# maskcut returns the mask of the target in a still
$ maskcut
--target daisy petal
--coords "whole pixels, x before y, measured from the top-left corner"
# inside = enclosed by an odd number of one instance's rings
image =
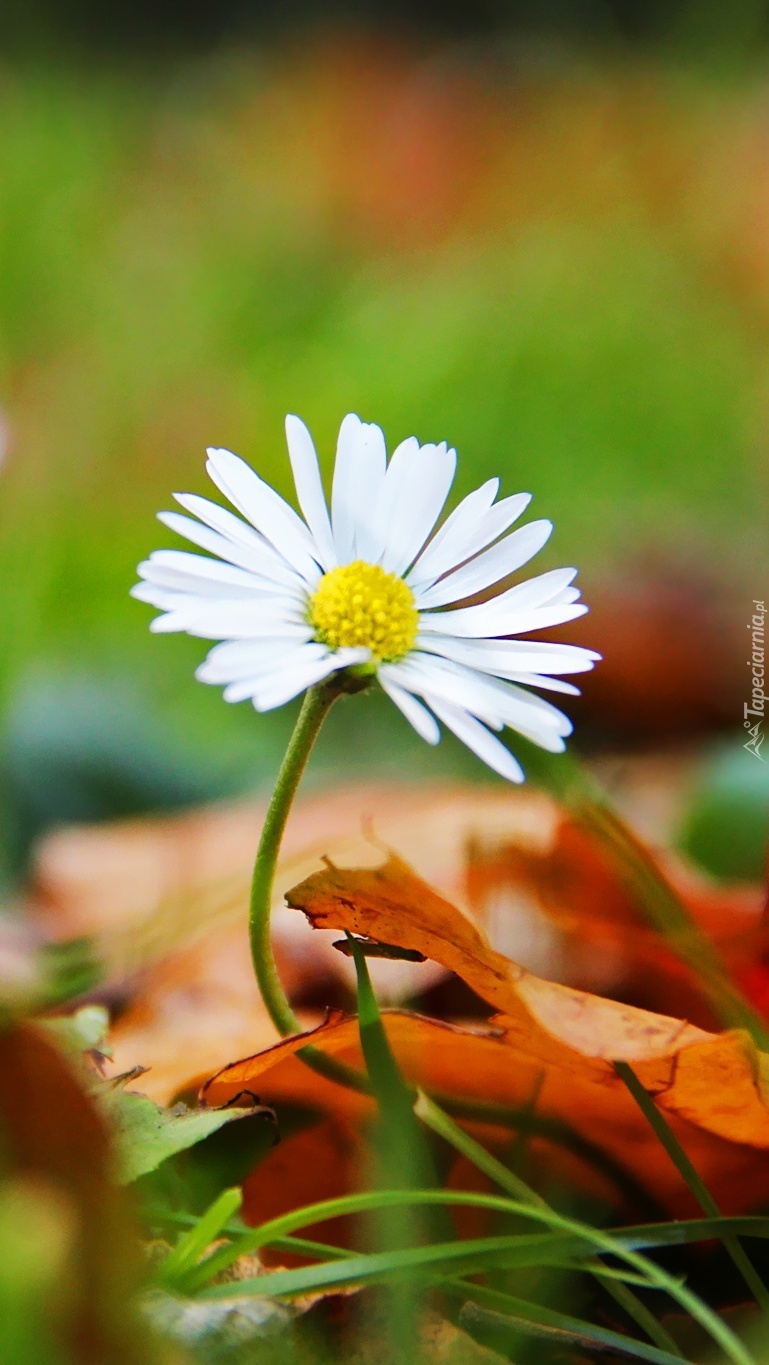
[[[516,674],[511,673],[507,675],[509,680],[526,687],[535,687],[572,696],[581,696],[580,689],[573,684],[561,680],[532,673],[521,672]]]
[[[225,540],[250,552],[255,556],[259,566],[259,571],[266,572],[265,565],[270,565],[276,572],[280,570],[285,576],[303,581],[298,573],[264,536],[252,526],[233,513],[208,499],[192,494],[174,493],[174,498],[185,510],[190,512],[208,527],[222,535]]]
[[[264,636],[288,639],[307,639],[312,633],[308,624],[294,608],[294,604],[274,600],[258,601],[214,601],[186,596],[182,604],[170,610],[166,616],[155,618],[150,624],[151,631],[158,633],[183,631],[200,638],[216,640],[239,639]]]
[[[529,693],[509,682],[477,673],[473,669],[425,654],[415,653],[400,664],[392,667],[397,670],[395,681],[420,695],[434,694],[495,726],[506,724],[548,748],[559,750],[563,748],[563,737],[572,731],[572,723],[562,712],[539,696]]]
[[[552,532],[552,523],[546,519],[528,524],[514,532],[460,568],[454,571],[426,590],[415,594],[418,608],[423,609],[443,606],[482,591],[515,572],[531,559],[544,545]],[[555,571],[567,575],[551,595],[567,584],[576,574],[576,570]],[[530,588],[530,583],[518,586]]]
[[[499,639],[462,639],[430,632],[417,637],[416,646],[442,656],[503,677],[520,670],[536,673],[571,673],[589,671],[600,657],[596,652],[577,646],[542,642]]]
[[[251,545],[237,543],[208,526],[175,512],[160,512],[157,518],[172,531],[226,562],[255,575],[256,580],[274,585],[278,584],[300,588],[306,591],[306,583],[267,543]]]
[[[583,604],[539,607],[512,615],[507,603],[508,593],[503,593],[487,602],[475,606],[434,613],[427,612],[420,615],[420,632],[448,633],[469,638],[510,636],[542,629],[569,621],[585,614],[588,608]]]
[[[456,468],[456,450],[446,448],[446,444],[419,446],[412,437],[396,449],[387,472],[383,498],[383,523],[386,527],[387,540],[381,558],[382,568],[401,576],[417,556],[432,532],[450,491]]]
[[[487,765],[507,780],[519,783],[524,780],[524,774],[518,762],[502,743],[481,723],[460,708],[430,697],[428,702],[438,718],[469,748]]]
[[[216,685],[239,683],[248,678],[268,677],[284,666],[292,659],[325,657],[328,652],[326,647],[310,640],[265,637],[257,639],[227,641],[214,647],[196,671],[195,675],[199,681]]]
[[[209,447],[207,467],[210,477],[228,499],[296,570],[308,583],[315,584],[319,576],[315,555],[316,546],[308,528],[295,511],[240,458],[228,450]]]
[[[387,665],[378,670],[378,679],[383,689],[420,736],[429,744],[434,745],[440,741],[440,730],[433,716],[414,695],[387,677]]]
[[[344,649],[328,655],[325,659],[310,661],[284,670],[266,685],[259,688],[253,699],[253,706],[259,711],[267,711],[283,704],[316,683],[321,681],[331,673],[347,666],[367,661],[368,651],[360,649]]]
[[[287,443],[299,504],[315,542],[319,561],[327,571],[336,566],[337,562],[333,536],[315,448],[308,428],[297,416],[287,415],[285,423]]]
[[[376,563],[382,549],[379,538],[379,531],[376,510],[380,503],[386,472],[387,459],[384,435],[378,425],[362,423],[359,438],[359,465],[357,505],[354,512],[355,522],[355,557]]]
[[[276,585],[257,578],[249,572],[228,563],[183,551],[169,550],[160,550],[152,553],[149,559],[140,563],[137,571],[144,580],[181,593],[188,592],[194,595],[234,599],[240,597],[247,598],[258,592],[275,593]]]
[[[326,646],[316,642],[311,642],[287,650],[284,641],[282,647],[277,642],[273,642],[273,648],[269,653],[264,652],[252,658],[250,671],[243,670],[240,675],[227,681],[223,694],[224,700],[236,703],[265,693],[293,670],[304,670],[329,658],[329,651]],[[210,681],[209,677],[203,677],[202,681]]]
[[[339,435],[332,493],[332,520],[335,547],[339,564],[348,563],[359,557],[370,558],[377,539],[376,523],[386,465],[386,451],[383,433],[378,426],[362,423],[356,414],[348,414],[342,423]]]
[[[172,606],[179,605],[182,594],[177,594],[160,589],[155,585],[142,582],[132,586],[128,593],[135,599],[163,610],[169,610]]]
[[[496,504],[484,506],[480,494],[492,487],[498,488],[498,480],[493,480],[463,500],[442,526],[417,560],[406,581],[412,588],[429,586],[443,575],[463,564],[502,535],[523,512],[531,500],[531,494],[524,493],[506,498]]]
[[[432,582],[443,573],[455,567],[461,561],[455,556],[459,545],[465,541],[471,527],[476,526],[492,505],[499,489],[499,478],[493,478],[466,496],[450,514],[423,550],[405,579],[411,587]]]

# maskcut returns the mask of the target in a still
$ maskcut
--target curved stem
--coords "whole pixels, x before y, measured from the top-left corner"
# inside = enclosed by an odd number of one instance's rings
[[[339,690],[327,683],[308,688],[296,724],[279,772],[263,826],[255,862],[251,889],[249,926],[252,959],[257,983],[271,1019],[282,1035],[301,1031],[302,1027],[291,1007],[279,977],[272,950],[270,927],[270,918],[275,872],[283,836],[291,806],[310,754],[324,719],[334,701],[340,695]]]
[[[294,1013],[282,985],[272,951],[270,920],[275,873],[283,836],[295,794],[323,721],[334,701],[345,691],[360,690],[360,683],[342,684],[336,677],[307,689],[295,727],[278,774],[263,826],[256,857],[251,888],[249,926],[252,961],[258,986],[271,1019],[282,1036],[302,1031],[302,1025]],[[369,1091],[367,1076],[308,1044],[297,1052],[297,1056],[313,1069],[328,1079],[357,1090]]]

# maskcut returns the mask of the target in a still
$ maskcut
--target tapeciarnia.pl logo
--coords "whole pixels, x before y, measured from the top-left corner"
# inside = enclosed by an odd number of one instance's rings
[[[764,624],[766,612],[764,601],[753,600],[754,611],[746,628],[751,632],[751,656],[747,661],[751,671],[751,701],[744,703],[744,727],[748,732],[749,737],[743,747],[761,761],[765,761],[760,751],[765,737],[762,730],[765,713],[766,696],[764,691],[765,671],[765,635]]]

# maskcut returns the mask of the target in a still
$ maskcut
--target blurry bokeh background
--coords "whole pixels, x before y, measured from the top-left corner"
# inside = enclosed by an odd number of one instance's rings
[[[249,0],[99,4],[94,0],[18,0],[0,15],[0,571],[2,576],[3,842],[7,871],[21,866],[33,835],[51,823],[183,804],[269,782],[292,716],[259,717],[193,681],[203,642],[148,635],[149,611],[128,597],[137,560],[174,537],[152,519],[178,489],[205,492],[204,446],[230,445],[287,495],[290,490],[282,423],[287,410],[305,417],[329,471],[339,422],[349,409],[383,425],[391,445],[409,434],[458,446],[458,494],[499,473],[506,493],[528,488],[557,529],[540,567],[576,562],[592,612],[571,634],[607,655],[574,709],[582,748],[721,743],[730,763],[742,761],[742,708],[748,682],[743,641],[753,599],[766,596],[769,426],[769,6],[762,3],[649,5],[632,0],[575,3],[270,4]],[[452,740],[428,752],[392,709],[369,697],[335,717],[321,744],[318,770],[482,773]]]

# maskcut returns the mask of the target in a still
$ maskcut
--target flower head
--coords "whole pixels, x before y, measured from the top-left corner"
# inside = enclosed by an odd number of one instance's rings
[[[444,443],[421,445],[412,437],[399,444],[388,462],[382,430],[350,413],[340,428],[329,515],[314,447],[306,426],[294,415],[285,419],[289,453],[303,519],[240,458],[224,449],[209,449],[207,471],[240,516],[202,497],[178,493],[177,500],[193,517],[161,512],[161,521],[214,557],[173,550],[158,550],[140,565],[134,596],[162,610],[150,627],[157,632],[181,631],[218,642],[196,672],[201,681],[222,685],[228,702],[249,698],[259,712],[275,708],[337,671],[351,668],[375,674],[381,686],[427,743],[438,742],[440,720],[488,765],[512,781],[523,780],[519,764],[492,731],[509,726],[547,750],[561,751],[572,724],[557,708],[528,689],[532,687],[575,695],[579,689],[555,676],[587,671],[599,655],[581,647],[515,638],[527,632],[563,623],[584,613],[572,568],[553,570],[510,587],[503,584],[541,549],[553,529],[549,520],[532,521],[506,535],[531,501],[526,492],[496,501],[500,480],[492,479],[466,497],[435,531],[453,481],[457,454]]]

